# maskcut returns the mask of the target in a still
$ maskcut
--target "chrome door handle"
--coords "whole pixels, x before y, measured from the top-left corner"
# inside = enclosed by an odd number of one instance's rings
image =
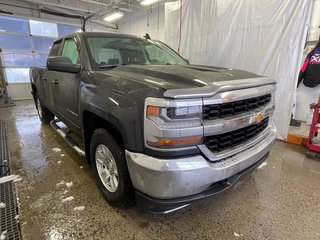
[[[55,79],[51,82],[54,84],[58,84],[60,82],[56,79]]]

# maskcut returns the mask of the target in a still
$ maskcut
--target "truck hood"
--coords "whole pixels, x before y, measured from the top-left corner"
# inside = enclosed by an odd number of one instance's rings
[[[248,72],[240,70],[223,68],[195,65],[129,65],[125,66],[120,66],[110,70],[99,71],[99,73],[140,81],[161,87],[166,90],[175,89],[180,89],[200,87],[204,87],[221,81],[236,80],[261,77],[261,76]]]

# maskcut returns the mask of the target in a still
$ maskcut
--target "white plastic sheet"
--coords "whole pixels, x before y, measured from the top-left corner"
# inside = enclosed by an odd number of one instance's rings
[[[277,80],[276,107],[274,117],[278,130],[278,138],[286,139],[289,127],[289,123],[296,90],[296,85],[302,54],[307,32],[307,24],[310,19],[312,4],[312,0],[268,0],[182,0],[182,21],[180,54],[189,59],[192,63],[242,69],[272,78]],[[180,17],[180,1],[165,3],[165,41],[177,51],[179,47]]]

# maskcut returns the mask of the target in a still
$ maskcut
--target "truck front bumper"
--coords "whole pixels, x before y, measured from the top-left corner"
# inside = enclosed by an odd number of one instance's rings
[[[264,161],[265,161],[276,137],[276,129],[274,124],[272,124],[269,134],[261,141],[252,147],[231,157],[219,162],[210,162],[201,155],[197,155],[183,158],[165,159],[160,159],[143,154],[130,152],[126,150],[126,158],[129,171],[132,182],[136,190],[136,199],[137,203],[140,208],[149,212],[160,213],[167,213],[189,205],[193,201],[214,195],[227,189],[233,185],[246,174],[251,172]]]

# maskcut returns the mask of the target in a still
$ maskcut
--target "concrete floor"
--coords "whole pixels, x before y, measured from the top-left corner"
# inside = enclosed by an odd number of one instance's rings
[[[305,148],[279,141],[274,145],[266,166],[257,170],[238,184],[234,188],[215,197],[198,202],[176,213],[158,216],[143,213],[134,206],[127,210],[120,210],[109,206],[107,202],[102,198],[96,186],[90,167],[86,164],[85,159],[77,155],[49,126],[41,125],[32,101],[19,101],[16,107],[8,109],[0,109],[0,118],[7,119],[7,130],[14,173],[22,176],[23,181],[16,183],[20,209],[20,221],[24,240],[59,239],[320,239],[320,162],[306,158],[304,154]],[[72,196],[75,198],[71,201],[62,203],[62,199]],[[73,207],[85,206],[84,211],[74,211]],[[74,186],[68,187],[60,181],[72,182]],[[62,152],[54,152],[52,148],[60,148]]]

